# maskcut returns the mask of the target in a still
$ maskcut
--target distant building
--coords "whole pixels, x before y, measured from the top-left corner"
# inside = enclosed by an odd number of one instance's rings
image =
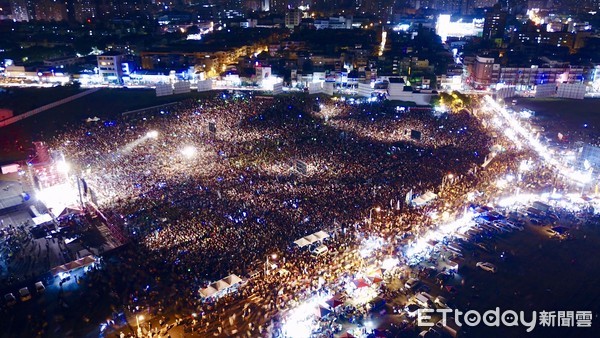
[[[97,0],[97,17],[126,17],[137,12],[148,11],[151,4],[151,1],[147,0]]]
[[[260,10],[263,11],[270,11],[270,0],[260,0]]]
[[[67,20],[67,10],[65,1],[57,0],[37,0],[35,3],[35,16],[36,20],[43,21],[60,21]]]
[[[288,9],[288,4],[289,0],[270,0],[269,3],[269,11],[277,13],[283,13],[287,11]]]
[[[483,88],[501,83],[510,86],[516,86],[516,90],[527,90],[539,85],[559,83],[581,83],[584,78],[585,71],[583,67],[579,67],[564,65],[557,65],[553,67],[540,67],[537,65],[529,65],[518,67],[502,67],[497,63],[493,57],[477,56],[471,68],[473,85],[476,87],[483,87]]]
[[[84,58],[82,58],[75,56],[70,56],[68,57],[63,57],[45,60],[44,61],[44,66],[52,67],[57,68],[62,68],[73,65],[83,62]]]
[[[418,105],[429,105],[433,97],[437,95],[430,91],[414,91],[411,86],[407,86],[403,79],[398,77],[388,77],[387,94],[387,99],[397,101],[415,102]]]
[[[507,17],[507,13],[501,10],[501,9],[498,3],[491,11],[486,12],[484,24],[482,37],[485,39],[495,39],[504,37],[504,33],[506,26]]]
[[[494,7],[493,6],[499,1],[495,0],[461,0],[455,2],[459,3],[460,1],[461,8],[460,6],[461,14],[466,15],[470,15],[474,13],[477,9]]]
[[[507,85],[517,85],[517,90],[531,88],[540,84],[565,83],[572,83],[581,82],[584,77],[584,68],[582,67],[569,66],[553,67],[540,67],[535,65],[524,67],[501,67],[499,74],[498,81]]]
[[[97,8],[95,0],[74,0],[73,2],[74,17],[75,21],[80,22],[85,22],[89,19],[95,18],[97,15]]]
[[[481,36],[483,30],[484,22],[484,18],[476,18],[465,22],[461,19],[454,21],[451,20],[451,15],[443,14],[438,16],[436,23],[436,34],[440,36],[444,43],[448,37],[458,37],[460,38],[470,36]]]
[[[23,21],[28,21],[33,19],[31,11],[33,7],[29,0],[11,0],[10,3],[12,14],[12,19],[18,22]]]
[[[302,16],[302,12],[298,9],[294,9],[287,12],[286,11],[285,20],[285,27],[291,29],[300,25],[301,20]]]
[[[346,17],[341,16],[337,17],[332,17],[325,19],[314,19],[314,27],[317,29],[353,29],[352,24],[353,20],[352,17]]]
[[[123,75],[122,65],[123,59],[123,55],[119,53],[108,53],[101,55],[97,56],[98,66],[98,70],[99,74],[105,81],[121,83]]]
[[[497,83],[500,69],[500,65],[494,63],[494,58],[489,57],[477,56],[474,64],[473,79],[474,83],[476,87],[482,87]]]

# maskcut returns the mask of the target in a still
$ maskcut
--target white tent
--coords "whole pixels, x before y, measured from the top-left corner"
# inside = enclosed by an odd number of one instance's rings
[[[434,193],[430,191],[427,192],[412,200],[412,203],[415,205],[419,206],[427,204],[436,198],[437,198],[437,195]]]
[[[315,242],[321,240],[318,237],[313,234],[306,236],[303,238],[311,243],[311,244]]]
[[[221,291],[226,289],[230,287],[230,285],[222,279],[217,281],[210,285],[214,287],[219,291]]]
[[[304,247],[311,244],[310,242],[303,237],[297,240],[293,242],[301,248]]]
[[[199,291],[203,298],[211,297],[215,296],[216,297],[228,293],[230,288],[234,287],[241,283],[242,279],[238,276],[234,274],[230,275],[213,283],[207,287]]]
[[[209,286],[205,288],[200,290],[200,294],[205,298],[210,297],[217,293],[218,291],[218,290],[211,286]]]
[[[233,274],[224,278],[223,280],[231,286],[238,284],[242,282],[242,279],[236,275],[234,274]]]
[[[297,245],[302,248],[303,247],[310,245],[316,242],[321,241],[325,239],[330,237],[330,235],[323,231],[319,231],[312,234],[306,236],[295,241],[293,242]]]
[[[35,225],[40,225],[48,222],[52,222],[52,217],[47,213],[33,218],[32,219]]]
[[[330,237],[330,235],[323,231],[319,231],[313,234],[315,235],[315,236],[319,238],[319,240],[322,240]]]

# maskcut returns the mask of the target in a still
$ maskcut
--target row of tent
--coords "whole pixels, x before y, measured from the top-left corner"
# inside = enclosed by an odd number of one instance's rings
[[[293,242],[297,245],[302,248],[303,247],[310,245],[316,242],[321,241],[325,239],[330,237],[330,235],[323,231],[319,231],[301,238]]]
[[[416,198],[412,199],[412,203],[417,206],[420,206],[425,205],[437,198],[436,194],[430,191],[427,191],[427,192],[421,195]]]
[[[91,255],[86,256],[65,264],[52,268],[50,272],[54,277],[60,273],[66,273],[76,269],[85,267],[90,265],[96,262],[96,258]]]
[[[205,288],[204,288],[199,291],[202,297],[205,298],[211,297],[223,292],[227,292],[231,288],[236,286],[242,283],[242,279],[238,276],[234,274],[228,276],[211,284]]]

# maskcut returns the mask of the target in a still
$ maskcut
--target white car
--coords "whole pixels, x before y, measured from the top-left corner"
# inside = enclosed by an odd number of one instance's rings
[[[328,252],[328,247],[324,245],[320,245],[320,246],[316,248],[312,251],[312,255],[316,257],[320,256]]]
[[[488,262],[479,262],[475,265],[478,267],[479,267],[484,270],[489,272],[496,273],[497,271],[497,267],[492,264]]]
[[[434,303],[436,305],[440,308],[444,308],[445,309],[449,308],[448,303],[447,305],[447,300],[443,297],[441,296],[439,296],[435,298]]]

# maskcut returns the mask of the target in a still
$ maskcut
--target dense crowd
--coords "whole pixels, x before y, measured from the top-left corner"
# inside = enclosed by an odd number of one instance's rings
[[[84,125],[56,138],[52,148],[61,150],[87,182],[100,209],[133,240],[134,246],[124,253],[120,264],[111,264],[92,278],[114,295],[116,305],[148,305],[154,309],[197,310],[206,315],[196,323],[196,328],[214,319],[213,304],[199,305],[198,288],[233,272],[243,276],[262,267],[268,254],[280,252],[287,260],[280,263],[290,274],[268,278],[261,283],[252,283],[238,294],[220,300],[229,303],[234,296],[257,294],[264,298],[265,311],[273,312],[319,289],[318,283],[297,283],[301,276],[325,276],[327,282],[351,273],[347,266],[356,260],[350,254],[370,235],[383,237],[392,253],[407,236],[416,236],[436,224],[429,211],[460,209],[466,194],[476,187],[487,187],[497,173],[511,170],[516,162],[514,151],[498,154],[485,171],[478,169],[494,145],[511,148],[500,139],[493,140],[474,116],[466,112],[436,115],[426,109],[402,110],[385,103],[353,104],[294,96],[273,99],[223,94],[212,99],[182,102],[168,110],[140,117]],[[328,245],[343,254],[316,261],[310,259],[307,252],[295,248],[292,241],[318,230],[324,230],[332,235]],[[442,193],[451,196],[438,203],[416,209],[409,208],[405,200],[406,192],[421,194],[431,190],[439,192],[442,181],[450,172],[455,177]],[[307,173],[300,173],[293,168],[295,159],[307,163]],[[384,209],[373,215],[376,221],[369,220],[375,205]],[[215,123],[216,133],[209,131],[208,125]],[[182,150],[193,146],[196,153]]]
[[[70,162],[76,165],[97,197],[98,206],[110,215],[113,222],[122,224],[129,235],[135,237],[159,260],[174,263],[178,272],[188,273],[199,279],[215,279],[229,272],[245,273],[242,269],[263,258],[268,250],[283,250],[294,240],[317,230],[351,226],[365,217],[365,211],[374,206],[402,200],[409,189],[419,194],[435,188],[448,169],[457,173],[465,173],[482,160],[491,143],[474,118],[466,113],[436,117],[429,112],[400,112],[394,107],[377,104],[353,105],[329,102],[318,112],[312,99],[297,97],[276,99],[224,96],[200,102],[189,101],[155,115],[129,121],[119,120],[87,125],[59,137],[54,146],[62,150]],[[296,158],[308,164],[306,176],[296,173],[290,165]],[[191,156],[182,155],[182,148],[194,146],[197,152]],[[410,129],[421,132],[421,140],[410,140]],[[214,123],[217,131],[213,136],[208,130],[209,123]],[[149,131],[158,131],[158,138],[146,136]]]

